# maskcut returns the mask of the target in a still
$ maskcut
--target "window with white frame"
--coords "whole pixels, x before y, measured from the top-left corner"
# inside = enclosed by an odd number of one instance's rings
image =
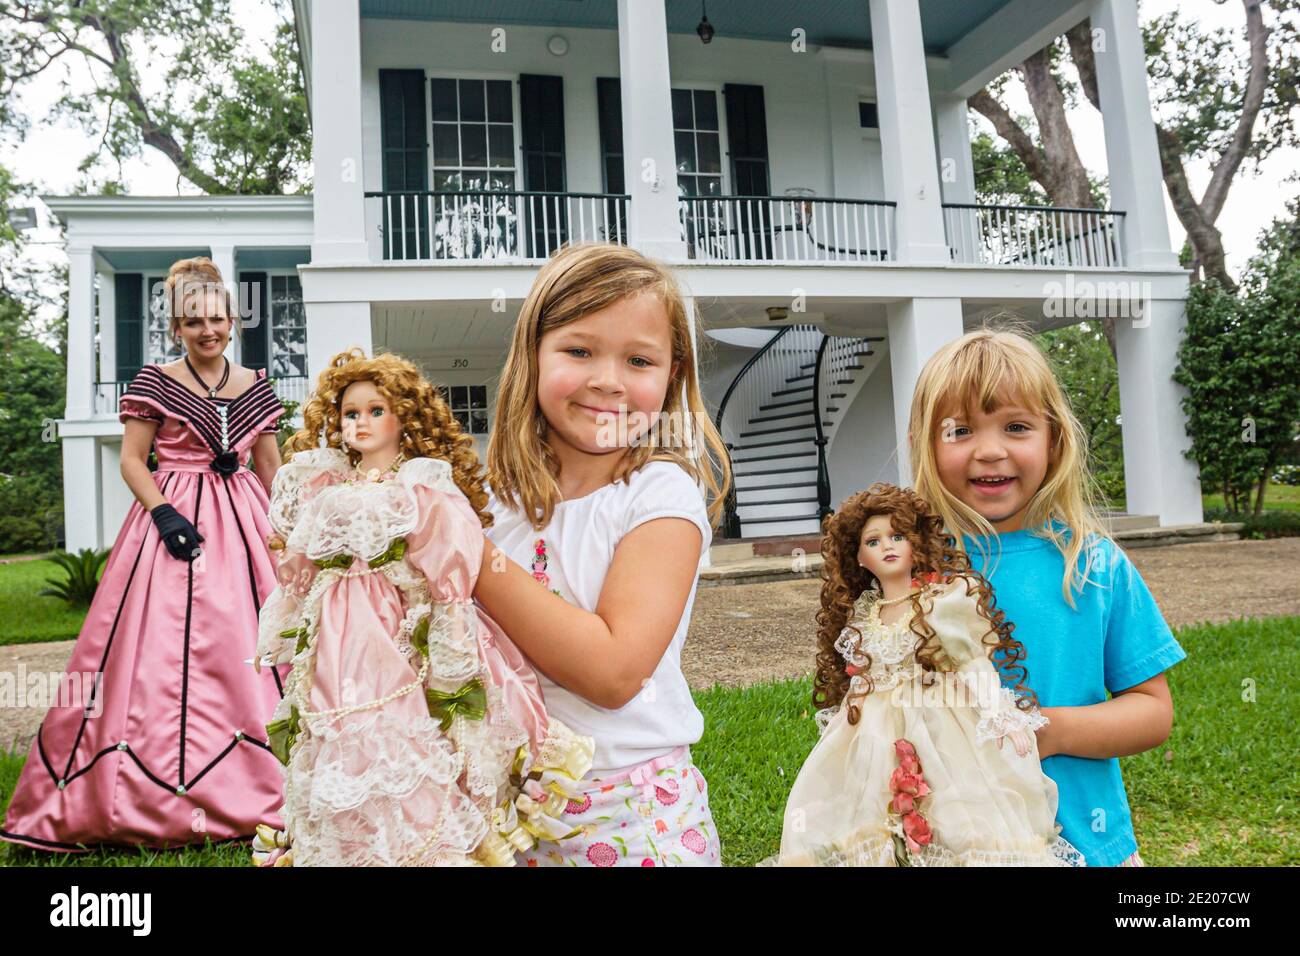
[[[431,78],[430,83],[431,97],[433,192],[446,192],[465,190],[512,190],[516,188],[516,156],[512,82],[508,80],[494,80],[451,78]]]
[[[269,276],[270,286],[269,303],[270,317],[270,352],[269,373],[272,377],[307,376],[305,311],[300,280],[296,274],[277,275],[273,274]]]
[[[719,116],[717,93],[712,90],[690,89],[672,89],[672,109],[679,189],[685,196],[719,196],[723,194],[723,178]]]
[[[436,385],[464,432],[471,435],[486,435],[489,431],[487,395],[487,385]]]

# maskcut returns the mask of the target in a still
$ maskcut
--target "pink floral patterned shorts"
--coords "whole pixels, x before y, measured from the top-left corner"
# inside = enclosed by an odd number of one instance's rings
[[[691,760],[688,748],[682,747],[665,756],[603,778],[592,778],[581,799],[570,801],[562,818],[584,832],[558,843],[545,842],[516,857],[521,864],[529,866],[721,866],[720,842],[707,804],[707,787],[704,777]]]

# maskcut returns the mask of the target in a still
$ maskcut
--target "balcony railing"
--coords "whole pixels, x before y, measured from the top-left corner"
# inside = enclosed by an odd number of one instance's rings
[[[845,262],[862,263],[890,261],[893,257],[895,202],[869,200],[778,196],[684,197],[679,200],[679,212],[689,257],[708,262]]]
[[[946,237],[954,262],[980,265],[1069,268],[1123,268],[1125,264],[1121,223],[1122,211],[1059,207],[956,204],[943,204]]]
[[[301,406],[306,400],[309,391],[308,382],[308,377],[304,375],[282,375],[280,376],[269,376],[269,380],[276,395],[282,402],[295,402],[299,407],[299,414],[301,414]]]
[[[384,260],[470,261],[477,260],[544,260],[566,242],[626,242],[627,194],[518,191],[473,191],[447,192],[411,191],[366,192],[366,200],[377,205]]]
[[[119,401],[122,394],[130,383],[129,381],[96,381],[93,387],[93,402],[94,414],[116,416],[118,412]]]

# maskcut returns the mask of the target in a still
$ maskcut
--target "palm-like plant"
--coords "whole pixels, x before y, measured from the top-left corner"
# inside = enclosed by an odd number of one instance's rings
[[[75,554],[65,551],[56,552],[49,558],[60,567],[64,574],[63,580],[54,578],[46,579],[49,586],[39,592],[39,596],[49,596],[61,598],[74,607],[90,605],[97,588],[99,574],[109,555],[109,550],[82,549]]]

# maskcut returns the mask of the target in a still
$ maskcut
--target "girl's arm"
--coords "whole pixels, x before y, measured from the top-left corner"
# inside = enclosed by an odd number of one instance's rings
[[[276,435],[271,433],[261,433],[252,448],[252,457],[257,477],[263,484],[268,494],[272,492],[272,483],[276,473],[281,465],[281,460]]]
[[[120,457],[120,472],[129,489],[144,508],[149,511],[166,502],[164,495],[160,492],[147,463],[148,458],[158,426],[156,422],[138,418],[126,418]]]
[[[474,595],[521,650],[555,682],[599,707],[619,709],[638,694],[655,670],[676,631],[695,580],[702,544],[701,532],[690,520],[663,516],[634,527],[618,544],[594,613],[576,607],[537,583],[530,574],[487,541]]]
[[[1150,750],[1164,742],[1170,734],[1173,718],[1173,705],[1165,674],[1161,673],[1132,687],[1114,694],[1110,700],[1086,706],[1043,708],[1042,712],[1051,722],[1036,733],[1041,757],[1060,754],[1099,759],[1127,756]]]

